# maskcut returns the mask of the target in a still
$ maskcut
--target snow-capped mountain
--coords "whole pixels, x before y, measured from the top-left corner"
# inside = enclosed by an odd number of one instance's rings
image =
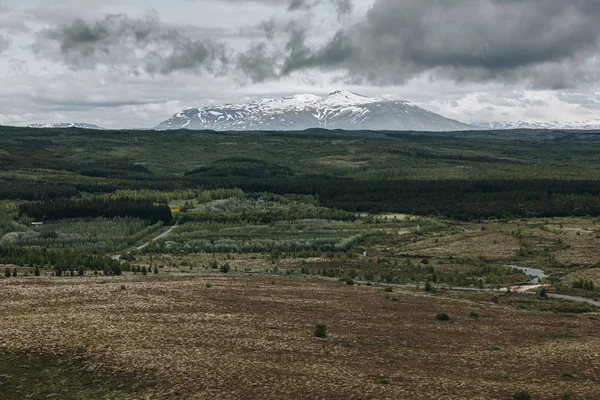
[[[588,120],[586,121],[566,122],[562,123],[554,122],[527,122],[523,121],[507,122],[478,122],[470,124],[478,128],[493,130],[527,129],[544,130],[600,130],[600,120]]]
[[[33,128],[76,128],[85,129],[100,130],[104,130],[104,128],[98,126],[93,124],[81,123],[51,123],[47,124],[31,124],[26,127]]]
[[[252,130],[274,130],[279,131],[302,130],[313,128],[356,130],[398,130],[443,131],[468,130],[472,127],[423,109],[405,101],[379,99],[366,97],[347,91],[338,91],[323,97],[307,94],[271,99],[261,99],[245,104],[232,104],[184,110],[158,125],[156,130],[187,129],[201,130],[206,129],[222,131],[227,130],[243,131]]]

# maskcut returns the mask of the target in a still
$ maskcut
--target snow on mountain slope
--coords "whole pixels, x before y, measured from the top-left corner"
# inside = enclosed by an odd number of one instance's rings
[[[182,111],[157,126],[156,130],[185,129],[235,130],[239,131],[254,130],[270,130],[285,131],[315,128],[357,130],[398,130],[443,131],[465,130],[472,129],[472,127],[425,110],[408,102],[370,98],[347,91],[338,91],[323,97],[307,94],[271,99],[260,99],[247,104],[228,104],[198,109],[194,108]]]
[[[33,128],[76,128],[85,129],[100,130],[104,130],[104,128],[98,126],[93,124],[79,123],[51,123],[47,124],[31,124],[26,127]]]
[[[473,126],[483,129],[498,130],[523,129],[550,130],[600,130],[600,120],[586,120],[588,121],[570,122],[559,123],[557,122],[527,122],[523,121],[505,122],[482,122],[472,123]]]

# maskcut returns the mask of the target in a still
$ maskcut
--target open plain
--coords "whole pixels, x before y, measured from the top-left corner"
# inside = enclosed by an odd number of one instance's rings
[[[600,365],[597,361],[600,322],[594,314],[560,314],[513,307],[510,298],[523,298],[518,294],[497,294],[499,300],[491,301],[493,294],[454,295],[446,294],[430,295],[417,290],[387,286],[350,285],[326,279],[239,274],[185,274],[171,273],[148,277],[130,275],[118,277],[87,276],[82,278],[30,277],[0,281],[0,344],[0,387],[6,399],[55,397],[63,399],[128,398],[237,399],[241,398],[380,399],[410,398],[415,399],[510,399],[514,391],[525,389],[542,399],[557,399],[566,392],[579,399],[600,398]],[[316,323],[327,325],[327,338],[315,338],[314,331]],[[435,314],[443,312],[451,316],[449,321],[436,321]]]

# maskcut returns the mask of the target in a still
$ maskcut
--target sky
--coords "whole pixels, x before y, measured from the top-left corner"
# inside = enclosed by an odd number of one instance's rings
[[[600,119],[600,2],[593,0],[168,0],[0,0],[0,125],[61,122],[88,122],[108,128],[151,128],[183,109],[303,93],[324,95],[339,89],[374,97],[407,100],[429,110],[463,122],[516,121],[562,122]]]

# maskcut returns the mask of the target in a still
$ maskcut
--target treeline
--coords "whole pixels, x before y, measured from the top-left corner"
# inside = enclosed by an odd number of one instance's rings
[[[161,220],[164,224],[171,224],[173,220],[170,208],[165,204],[157,205],[150,201],[121,198],[115,199],[87,197],[86,198],[70,199],[61,198],[50,200],[23,203],[19,205],[19,216],[25,215],[39,221],[64,219],[68,218],[127,217],[139,218],[149,220],[152,225]]]
[[[264,200],[244,199],[246,200],[235,199],[231,199],[221,204],[200,210],[196,210],[179,214],[178,219],[181,224],[189,222],[243,223],[249,223],[268,224],[280,221],[284,221],[307,220],[312,219],[346,221],[354,221],[357,217],[354,213],[342,210],[323,207],[319,207],[311,203],[295,202],[293,201],[288,203],[268,202]]]
[[[365,235],[355,235],[347,238],[331,237],[302,238],[292,239],[261,238],[241,239],[230,238],[204,239],[187,238],[183,234],[182,236],[153,242],[142,251],[146,253],[181,254],[208,253],[237,253],[241,254],[264,253],[295,253],[303,251],[336,252],[347,251],[362,241]]]
[[[106,194],[105,197],[112,199],[121,199],[142,200],[151,201],[157,203],[166,203],[172,200],[191,200],[195,199],[200,203],[206,203],[215,200],[231,198],[244,198],[244,192],[240,189],[235,188],[229,189],[218,188],[212,190],[192,189],[169,191],[165,191],[146,189],[130,190],[132,189],[121,189],[117,190],[113,193]]]
[[[100,255],[92,255],[67,249],[49,249],[41,247],[24,247],[0,246],[0,264],[9,264],[21,266],[42,267],[51,266],[54,270],[56,275],[59,276],[64,272],[79,273],[86,270],[101,271],[106,275],[121,275],[123,270],[130,270],[130,265],[122,263],[109,257]]]
[[[150,226],[149,226],[133,235],[128,236],[127,239],[127,243],[128,245],[132,245],[147,236],[161,228],[161,227],[165,225],[163,221],[160,221]]]
[[[247,192],[262,192],[266,191],[281,194],[307,194],[318,196],[321,205],[353,212],[394,212],[424,215],[437,215],[462,220],[475,220],[481,218],[545,217],[580,216],[600,216],[600,181],[526,180],[402,180],[360,181],[349,179],[323,178],[270,179],[246,180],[230,178],[218,180],[218,185],[228,187],[238,187]],[[210,187],[211,181],[203,180],[202,184]]]

